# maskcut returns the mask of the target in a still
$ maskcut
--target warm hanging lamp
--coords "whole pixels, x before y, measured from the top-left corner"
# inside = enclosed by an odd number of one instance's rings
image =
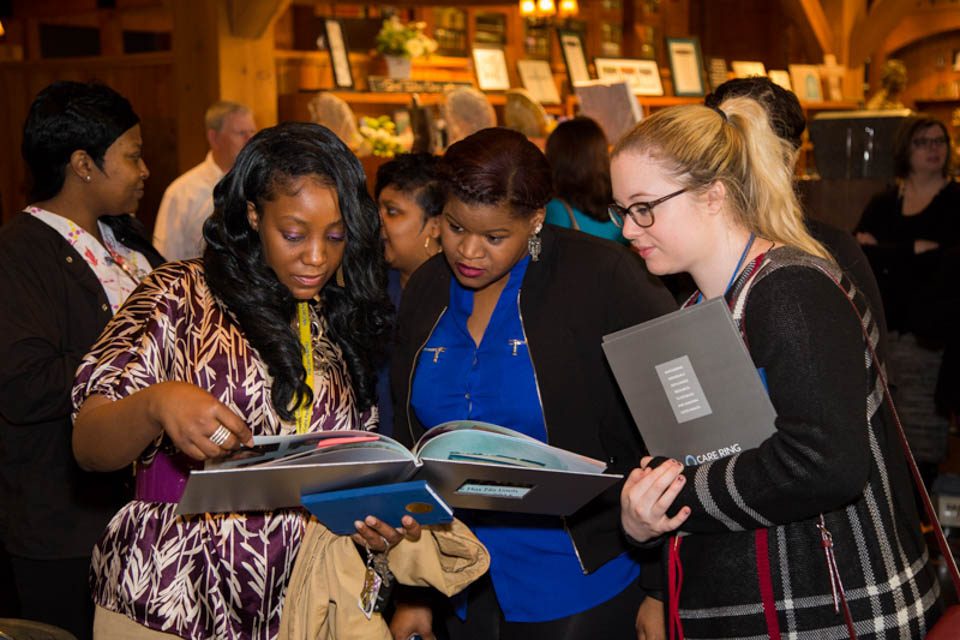
[[[579,8],[577,0],[560,0],[558,11],[558,16],[561,18],[566,18],[575,16],[579,13]]]
[[[556,6],[554,0],[537,0],[536,15],[543,17],[552,17],[556,12]]]
[[[527,18],[535,16],[537,7],[536,0],[520,0],[520,13],[522,17],[527,17]]]

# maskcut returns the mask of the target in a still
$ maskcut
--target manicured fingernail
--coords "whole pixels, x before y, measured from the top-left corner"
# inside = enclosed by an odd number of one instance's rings
[[[372,516],[367,516],[365,520],[366,524],[371,527],[372,527],[376,526],[377,522],[376,518]]]
[[[364,523],[358,520],[354,522],[355,527],[358,531],[362,531],[364,526]]]

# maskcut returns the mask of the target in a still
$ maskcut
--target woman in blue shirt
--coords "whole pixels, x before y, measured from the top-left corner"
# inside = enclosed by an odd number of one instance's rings
[[[521,134],[503,129],[485,129],[448,148],[442,167],[447,198],[440,224],[443,254],[428,261],[413,275],[404,292],[398,323],[399,338],[390,372],[396,401],[394,437],[411,445],[427,429],[450,420],[469,419],[498,423],[568,450],[604,460],[615,473],[633,466],[644,448],[601,354],[602,336],[674,309],[668,293],[628,250],[580,233],[543,226],[545,205],[551,194],[550,169],[542,153]],[[644,594],[638,583],[641,571],[619,528],[616,486],[569,518],[491,513],[462,513],[491,554],[490,577],[448,608],[444,623],[451,638],[636,638],[635,623]],[[392,625],[395,638],[415,633],[432,638],[429,608],[400,604]]]
[[[595,121],[586,117],[577,117],[559,124],[549,137],[546,144],[546,156],[552,171],[552,179],[555,197],[546,205],[546,223],[568,228],[572,228],[594,236],[627,244],[620,231],[609,219],[606,209],[612,200],[608,143],[603,131]]]

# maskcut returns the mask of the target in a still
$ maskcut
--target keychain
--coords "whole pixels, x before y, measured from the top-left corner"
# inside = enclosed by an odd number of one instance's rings
[[[372,552],[369,546],[365,545],[366,555],[366,566],[363,585],[358,604],[359,608],[369,620],[373,613],[382,613],[387,603],[394,584],[394,576],[389,570],[387,557],[385,552],[379,553]]]

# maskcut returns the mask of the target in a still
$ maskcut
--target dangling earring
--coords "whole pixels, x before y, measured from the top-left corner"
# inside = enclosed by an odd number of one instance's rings
[[[335,282],[339,287],[344,288],[345,286],[344,274],[343,271],[342,266],[340,266],[335,273]]]
[[[542,229],[542,224],[538,224],[533,234],[528,239],[528,251],[531,257],[531,260],[535,262],[540,260],[539,259],[542,247],[542,242],[539,234]]]

